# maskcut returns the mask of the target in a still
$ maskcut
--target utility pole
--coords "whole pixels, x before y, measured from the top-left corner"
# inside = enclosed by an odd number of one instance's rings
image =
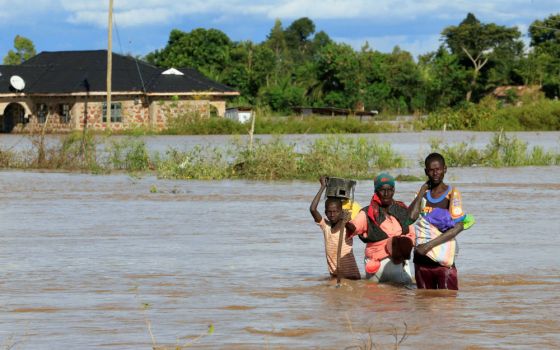
[[[111,97],[112,65],[112,18],[113,4],[113,0],[109,0],[108,23],[108,39],[107,62],[107,90],[106,113],[106,129],[111,130],[111,117],[112,113],[111,102]]]

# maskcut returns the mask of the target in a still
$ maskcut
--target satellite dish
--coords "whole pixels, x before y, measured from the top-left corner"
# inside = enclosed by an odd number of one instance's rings
[[[25,81],[21,77],[17,75],[13,75],[12,77],[11,75],[10,82],[11,86],[16,90],[19,91],[23,90],[25,87]]]

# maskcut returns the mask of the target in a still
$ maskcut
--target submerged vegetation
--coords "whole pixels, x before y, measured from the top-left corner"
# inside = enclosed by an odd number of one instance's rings
[[[483,149],[476,149],[470,144],[466,142],[448,145],[442,144],[439,140],[435,139],[431,141],[431,149],[442,154],[445,157],[447,165],[453,167],[474,166],[497,167],[528,166],[539,166],[560,165],[560,153],[551,151],[545,151],[541,146],[536,146],[529,149],[528,144],[514,136],[509,137],[504,133],[495,133],[489,144]]]
[[[319,138],[309,143],[290,143],[278,136],[267,142],[257,139],[252,145],[237,141],[225,147],[197,146],[189,150],[169,148],[163,153],[150,153],[144,141],[138,137],[126,136],[115,138],[96,136],[86,133],[75,133],[63,136],[56,142],[40,142],[32,138],[32,148],[20,151],[0,148],[0,167],[16,169],[46,169],[95,173],[108,173],[112,171],[123,171],[140,174],[149,172],[161,178],[176,179],[218,180],[225,179],[286,180],[296,179],[307,180],[314,179],[323,174],[346,178],[365,179],[382,170],[404,168],[411,165],[387,143],[380,143],[374,136],[351,137],[332,135]],[[544,149],[538,146],[529,148],[528,143],[501,132],[496,134],[484,148],[473,147],[474,141],[451,144],[446,144],[437,139],[431,140],[431,150],[442,153],[446,159],[448,166],[482,166],[491,167],[560,165],[560,153]],[[417,176],[399,174],[400,181],[419,181]]]
[[[278,137],[270,142],[266,143],[259,140],[251,147],[237,143],[231,149],[223,150],[217,148],[203,147],[196,147],[190,151],[182,152],[175,149],[167,150],[166,157],[162,157],[157,167],[157,174],[164,178],[187,179],[213,179],[236,178],[266,180],[313,179],[320,174],[330,174],[334,176],[360,178],[366,178],[381,169],[400,167],[405,165],[404,159],[393,151],[390,145],[378,143],[375,139],[361,137],[357,139],[345,138],[341,136],[329,136],[314,141],[304,150],[298,150],[296,143],[287,143]]]

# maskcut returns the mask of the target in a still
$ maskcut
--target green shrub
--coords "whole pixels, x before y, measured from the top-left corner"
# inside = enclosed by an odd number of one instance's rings
[[[158,160],[154,162],[157,166],[157,174],[159,178],[174,179],[191,179],[216,180],[230,178],[232,173],[230,164],[225,159],[224,152],[217,148],[203,147],[197,146],[190,151],[182,152],[172,148],[166,152],[166,156],[161,159],[157,156]]]
[[[449,145],[442,143],[441,139],[434,138],[430,140],[430,145],[432,152],[436,152],[440,153],[444,156],[447,166],[452,167],[470,166],[483,164],[483,156],[481,152],[473,147],[469,142],[463,142]],[[424,168],[424,159],[420,160],[420,165]]]
[[[264,143],[257,139],[252,148],[242,146],[238,146],[233,169],[236,177],[252,179],[267,180],[300,178],[298,171],[298,161],[300,156],[295,151],[295,144],[289,144],[285,143],[279,138],[275,138],[271,143]]]
[[[237,122],[233,120],[220,117],[206,117],[196,113],[185,113],[175,117],[168,118],[167,127],[161,134],[184,135],[200,135],[223,134],[244,134],[248,132],[250,125]]]
[[[538,146],[534,147],[529,150],[527,143],[514,136],[509,138],[505,133],[496,133],[493,137],[488,145],[482,150],[475,149],[472,145],[467,142],[449,145],[443,144],[436,139],[431,141],[431,148],[433,152],[438,152],[442,154],[446,160],[446,164],[451,167],[458,166],[481,166],[500,167],[523,166],[538,166],[555,165],[560,164],[560,155],[551,151],[545,151],[542,147]]]
[[[148,151],[144,141],[139,139],[136,137],[126,137],[119,140],[111,140],[107,148],[108,157],[112,168],[117,169],[135,172],[136,171],[146,171],[149,167],[150,163]]]
[[[325,175],[349,178],[371,178],[378,172],[383,169],[399,168],[406,165],[403,157],[395,153],[389,144],[380,144],[376,139],[363,137],[357,138],[352,138],[340,136],[328,136],[328,137],[317,139],[310,145],[309,151],[303,154],[300,161],[300,173],[303,178],[316,178],[321,175]]]

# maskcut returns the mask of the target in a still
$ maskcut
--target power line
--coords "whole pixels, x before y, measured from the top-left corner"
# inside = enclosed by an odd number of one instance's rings
[[[116,17],[116,13],[114,13],[113,16],[113,23],[115,28],[116,36],[117,34],[117,39],[119,43],[120,51],[121,54],[124,55],[124,53],[121,41],[120,35],[117,24]]]
[[[139,78],[140,78],[141,84],[142,92],[146,93],[145,84],[140,68],[138,63],[138,59],[135,57],[130,57],[134,60]],[[119,42],[120,50],[121,55],[125,56],[121,40],[120,35],[116,21],[116,17],[114,13],[113,15],[113,20],[116,33],[118,42]]]
[[[555,31],[560,31],[560,28],[550,27],[542,25],[531,25],[530,27],[538,28],[543,29],[547,29]]]

